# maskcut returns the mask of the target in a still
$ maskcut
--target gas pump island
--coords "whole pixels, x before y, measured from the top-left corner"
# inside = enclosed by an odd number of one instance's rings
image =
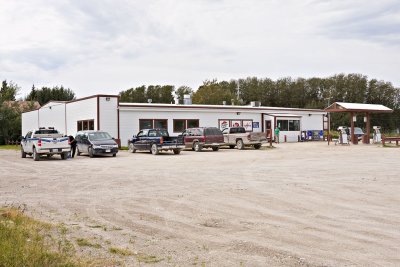
[[[354,123],[357,118],[355,114],[360,113],[365,113],[364,122],[366,123],[365,138],[363,138],[363,143],[368,144],[370,143],[370,115],[373,113],[392,113],[393,110],[383,105],[377,104],[348,103],[342,102],[336,102],[331,105],[324,110],[329,113],[345,112],[350,114],[350,137],[351,143],[356,144],[358,143],[358,139],[354,132]],[[345,142],[347,138],[346,127],[342,127],[342,129],[338,129],[341,136],[342,142]],[[374,126],[374,143],[375,141],[375,134],[377,139],[381,139],[380,128],[379,126]],[[344,133],[346,135],[346,139],[342,138]],[[328,135],[330,130],[328,129]],[[329,140],[328,143],[329,146]]]

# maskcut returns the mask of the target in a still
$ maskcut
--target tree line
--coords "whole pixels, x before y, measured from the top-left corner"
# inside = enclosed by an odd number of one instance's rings
[[[174,98],[173,92],[181,104],[184,94],[191,94],[193,104],[203,104],[220,105],[224,103],[228,105],[247,105],[252,101],[259,101],[264,106],[278,107],[323,109],[335,102],[367,103],[372,104],[382,104],[394,110],[394,114],[373,114],[371,124],[382,126],[386,131],[400,128],[400,89],[393,86],[390,82],[374,79],[370,79],[366,76],[361,74],[338,74],[325,78],[295,78],[288,77],[277,79],[250,77],[241,79],[225,81],[207,80],[195,91],[186,86],[182,86],[175,90],[173,86],[142,86],[119,92],[121,102],[131,102],[144,103],[151,99],[153,103],[171,103]],[[350,125],[349,114],[332,114],[331,128],[335,129],[341,125]],[[364,123],[360,117],[355,126],[364,127]]]

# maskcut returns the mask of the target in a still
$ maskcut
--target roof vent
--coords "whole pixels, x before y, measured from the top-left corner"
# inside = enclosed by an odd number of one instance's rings
[[[250,104],[251,107],[260,107],[261,106],[261,102],[259,101],[251,101]]]
[[[148,103],[152,103],[152,99],[148,99]]]
[[[184,105],[191,105],[192,103],[191,95],[189,94],[185,94],[184,97],[183,101],[184,100],[183,104],[184,102]]]
[[[222,102],[224,106],[225,105],[228,103],[225,101]]]

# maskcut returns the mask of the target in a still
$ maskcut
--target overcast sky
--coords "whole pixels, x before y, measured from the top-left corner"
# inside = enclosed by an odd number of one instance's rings
[[[37,0],[0,0],[0,80],[11,80],[22,87],[20,96],[27,94],[34,83],[36,87],[61,85],[71,88],[80,97],[100,93],[115,94],[122,90],[142,85],[158,84],[187,85],[195,89],[206,79],[228,80],[254,76],[276,79],[282,77],[326,77],[339,73],[361,73],[370,77],[392,82],[395,86],[400,87],[400,1],[396,0],[301,0],[148,0],[144,1],[126,0],[59,0],[55,1]]]

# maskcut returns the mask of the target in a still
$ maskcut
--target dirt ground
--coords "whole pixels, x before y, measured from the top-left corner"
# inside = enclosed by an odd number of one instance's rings
[[[243,151],[223,149],[217,152],[207,151],[200,152],[184,151],[179,155],[167,153],[157,156],[146,153],[131,154],[122,150],[116,158],[108,157],[90,158],[84,155],[64,162],[57,157],[34,162],[30,157],[21,159],[18,151],[0,150],[0,205],[15,205],[26,204],[28,212],[36,218],[56,223],[65,223],[70,239],[82,238],[101,244],[101,248],[76,246],[79,253],[91,257],[114,258],[128,266],[143,266],[149,261],[158,266],[400,266],[400,149],[369,145],[336,146],[315,142],[310,143],[278,144],[275,149],[254,150],[250,149]],[[108,253],[109,247],[125,248],[134,253],[131,257]]]

